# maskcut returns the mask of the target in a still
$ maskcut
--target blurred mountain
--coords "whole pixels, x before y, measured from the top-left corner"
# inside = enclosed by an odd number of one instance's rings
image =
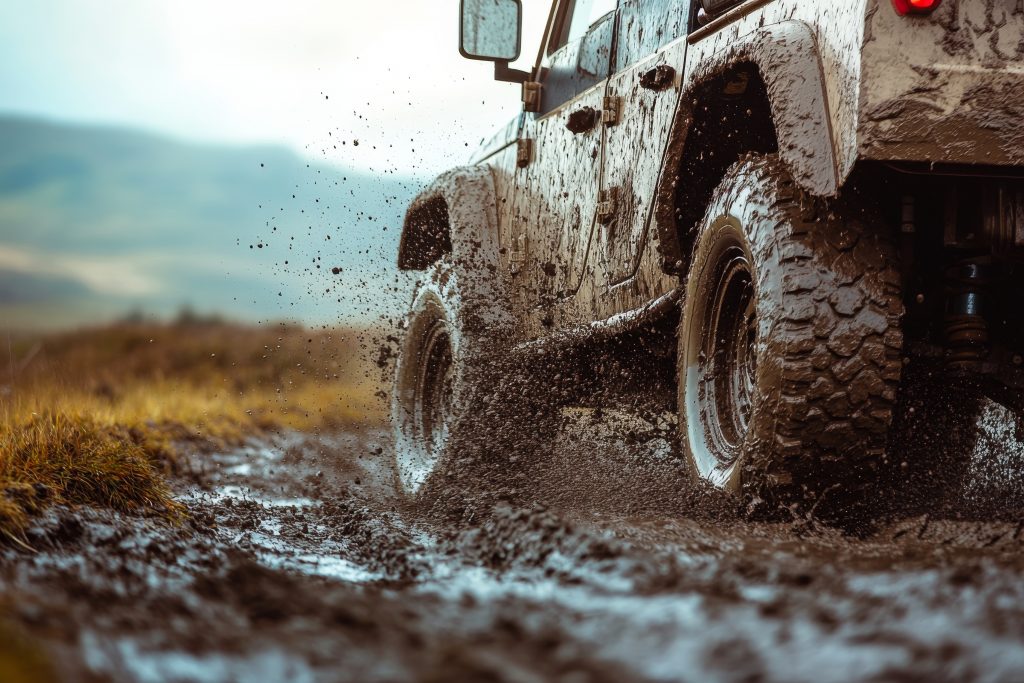
[[[192,144],[127,129],[67,125],[14,117],[0,117],[0,327],[60,327],[98,321],[135,312],[167,316],[182,308],[247,320],[298,319],[311,323],[367,322],[381,316],[392,316],[408,285],[394,268],[402,214],[420,183],[390,175],[376,176],[308,162],[282,148],[220,146]]]

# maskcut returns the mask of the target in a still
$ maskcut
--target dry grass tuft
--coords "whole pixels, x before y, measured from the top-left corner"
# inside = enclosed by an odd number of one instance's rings
[[[164,475],[175,467],[183,447],[201,450],[227,447],[263,433],[285,429],[312,430],[382,423],[385,418],[378,371],[370,361],[371,345],[359,332],[342,330],[312,331],[296,326],[249,327],[220,323],[189,322],[172,325],[121,325],[41,338],[24,338],[12,347],[10,375],[0,387],[0,533],[17,540],[35,512],[54,502],[108,506],[119,510],[146,509],[174,516],[179,508],[171,499]]]
[[[4,438],[5,455],[0,464],[0,479],[4,486],[4,496],[0,500],[0,523],[6,522],[7,530],[23,528],[31,514],[53,499],[74,504],[95,504],[125,510],[141,507],[164,510],[175,510],[159,468],[160,458],[166,451],[162,444],[156,447],[140,432],[119,425],[99,423],[90,417],[71,417],[61,412],[33,416]]]

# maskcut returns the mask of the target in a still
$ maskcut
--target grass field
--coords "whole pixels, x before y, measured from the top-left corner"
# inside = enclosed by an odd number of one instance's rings
[[[213,321],[187,320],[172,324],[125,324],[42,337],[17,337],[8,344],[7,372],[0,380],[0,534],[18,543],[33,514],[55,502],[108,506],[123,510],[146,508],[173,516],[179,514],[165,481],[186,448],[199,451],[226,447],[256,436],[287,429],[316,430],[382,424],[386,418],[380,371],[375,364],[376,344],[369,333],[342,329],[312,331],[295,325],[243,326]]]

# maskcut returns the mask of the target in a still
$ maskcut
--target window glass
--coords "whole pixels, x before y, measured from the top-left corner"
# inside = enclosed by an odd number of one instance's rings
[[[650,55],[666,44],[682,36],[686,35],[692,12],[691,8],[700,5],[696,0],[626,0],[620,6],[615,68],[621,70]]]
[[[542,84],[540,113],[543,115],[597,84],[609,76],[616,0],[569,0],[562,7],[563,15],[560,29],[567,37],[575,17],[577,26],[582,28],[579,36],[565,42],[547,57],[543,65],[541,79]]]
[[[582,37],[595,22],[609,12],[615,9],[618,0],[576,0],[572,11],[567,38],[567,42],[575,41]]]
[[[595,22],[616,8],[618,0],[566,0],[565,9],[548,50],[548,55],[569,43],[576,41],[583,37]]]

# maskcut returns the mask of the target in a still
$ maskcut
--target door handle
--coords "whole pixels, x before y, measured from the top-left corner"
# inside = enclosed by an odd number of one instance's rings
[[[596,125],[600,118],[600,111],[592,107],[585,106],[570,113],[565,127],[574,134],[582,133],[593,129]]]
[[[675,69],[667,64],[663,64],[652,68],[641,75],[639,82],[641,87],[645,89],[657,91],[663,90],[673,82],[675,77]]]

